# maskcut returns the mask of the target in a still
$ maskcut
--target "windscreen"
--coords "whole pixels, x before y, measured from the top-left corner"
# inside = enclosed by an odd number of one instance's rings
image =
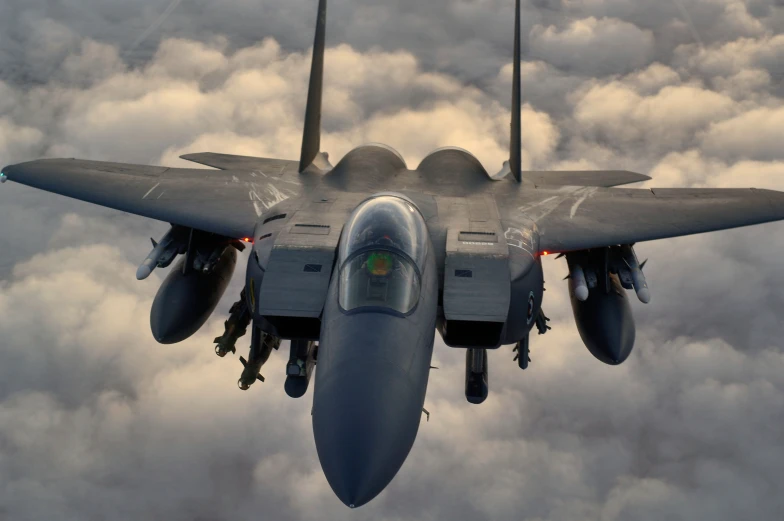
[[[340,249],[339,303],[344,310],[348,311],[362,307],[383,307],[405,314],[416,307],[420,293],[420,273],[429,244],[426,225],[422,216],[414,205],[406,199],[392,195],[383,195],[367,200],[357,207],[346,226]]]
[[[412,310],[418,301],[420,290],[419,277],[411,261],[401,255],[385,250],[371,250],[359,254],[352,258],[342,267],[340,283],[340,306],[347,311],[362,307],[379,307],[388,308],[404,314]]]
[[[340,260],[341,264],[357,251],[377,247],[381,249],[399,250],[409,257],[421,270],[428,243],[428,233],[423,217],[412,203],[405,199],[392,195],[384,195],[372,198],[362,203],[355,209],[346,226],[340,248]]]

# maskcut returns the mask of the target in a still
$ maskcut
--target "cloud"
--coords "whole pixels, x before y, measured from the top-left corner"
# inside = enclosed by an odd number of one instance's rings
[[[0,154],[4,157],[9,157],[29,155],[30,151],[35,149],[36,145],[43,140],[44,134],[37,129],[29,127],[20,127],[7,118],[0,118]]]
[[[778,34],[766,34],[758,38],[741,38],[721,43],[709,48],[699,49],[692,45],[679,47],[674,53],[673,62],[674,66],[683,70],[690,70],[712,81],[744,74],[765,72],[772,78],[780,79],[782,74],[781,65],[784,55],[784,35]],[[782,93],[780,86],[771,85],[768,91],[780,97]]]
[[[554,26],[535,26],[530,35],[531,52],[534,56],[564,69],[584,73],[602,75],[634,70],[648,63],[653,55],[653,36],[651,32],[643,30],[636,26],[618,19],[589,17],[585,19],[572,21],[568,26],[560,30]]]
[[[715,155],[722,156],[739,156],[751,159],[762,160],[779,160],[784,159],[784,147],[782,147],[782,137],[784,133],[784,106],[775,109],[759,108],[752,110],[728,120],[714,124],[708,130],[704,139],[706,150]]]
[[[116,246],[100,245],[53,249],[19,265],[4,285],[0,306],[5,355],[0,434],[13,459],[3,460],[4,491],[2,502],[9,516],[20,519],[57,508],[62,519],[81,519],[89,512],[115,511],[126,517],[167,515],[170,519],[248,515],[261,509],[275,519],[340,518],[346,514],[321,475],[310,436],[308,398],[295,402],[282,395],[284,353],[276,353],[264,371],[267,381],[242,394],[233,384],[240,368],[232,358],[216,359],[208,346],[222,324],[217,317],[192,339],[170,347],[151,342],[147,321],[155,280],[142,283],[116,274],[135,269]],[[656,519],[663,511],[684,517],[714,514],[717,519],[732,519],[737,511],[719,512],[712,508],[730,486],[742,491],[739,506],[770,514],[780,505],[763,484],[780,478],[782,454],[774,429],[757,429],[761,422],[776,422],[784,403],[784,357],[772,346],[752,356],[721,340],[666,340],[644,328],[633,359],[620,370],[597,363],[582,346],[563,309],[563,296],[555,300],[553,338],[535,338],[532,369],[520,373],[507,348],[491,353],[491,398],[478,408],[462,401],[462,352],[439,344],[427,404],[432,414],[402,471],[387,492],[360,512],[380,520],[409,517],[518,519],[521,511],[540,518],[604,515],[608,519]],[[64,222],[63,241],[77,224],[95,232],[101,221]],[[51,491],[33,506],[22,498]],[[75,493],[90,498],[88,502],[69,502]],[[762,463],[749,472],[749,457]],[[548,275],[557,265],[548,261]]]
[[[784,164],[780,161],[765,161],[741,160],[731,164],[714,157],[706,157],[697,149],[691,149],[686,151],[670,153],[663,158],[649,174],[654,178],[656,186],[667,187],[676,187],[680,185],[708,187],[763,187],[780,190],[784,190]]]
[[[690,142],[698,131],[708,126],[711,122],[732,115],[736,109],[734,101],[727,96],[692,85],[666,86],[653,95],[643,97],[631,88],[618,81],[607,84],[594,86],[577,99],[574,115],[577,122],[598,140],[620,148],[642,144],[647,148],[657,147],[661,150],[678,148]]]
[[[651,305],[632,304],[637,321],[636,351],[622,367],[607,367],[592,358],[578,338],[565,288],[566,263],[546,258],[546,303],[554,330],[532,339],[532,366],[521,373],[507,347],[490,353],[491,398],[478,408],[463,400],[464,352],[437,343],[426,405],[431,414],[400,474],[381,496],[352,515],[370,519],[703,519],[774,518],[784,507],[774,484],[783,482],[784,456],[779,438],[784,396],[781,324],[784,236],[777,224],[636,245],[654,295]],[[285,345],[262,371],[268,380],[243,394],[235,385],[241,368],[233,357],[215,358],[211,343],[240,290],[243,262],[213,318],[191,340],[170,347],[156,344],[149,333],[149,307],[165,270],[137,283],[132,273],[167,225],[6,183],[0,189],[0,439],[0,515],[15,519],[156,518],[179,519],[343,519],[348,513],[331,492],[319,467],[310,427],[310,396],[292,401],[282,393]],[[293,158],[298,157],[314,15],[312,1],[183,2],[136,50],[126,50],[160,15],[170,2],[8,0],[0,5],[0,155],[4,164],[50,155],[184,166],[181,153],[206,151]],[[784,188],[784,166],[780,148],[782,17],[773,2],[683,0],[692,28],[674,2],[627,0],[564,2],[526,2],[523,20],[523,132],[525,163],[536,168],[630,168],[653,175],[647,186]],[[323,145],[334,160],[365,141],[383,141],[400,150],[412,167],[434,147],[456,144],[474,152],[492,174],[506,157],[511,76],[511,2],[372,1],[330,3]]]
[[[285,53],[274,40],[264,40],[256,46],[234,52],[197,42],[177,39],[164,41],[152,60],[140,69],[128,69],[121,64],[118,53],[94,42],[86,42],[64,66],[70,74],[90,61],[90,49],[101,48],[114,73],[87,84],[64,86],[56,83],[38,88],[31,95],[7,87],[19,101],[17,109],[21,120],[41,101],[50,105],[42,112],[50,117],[36,122],[56,139],[47,145],[41,130],[33,144],[43,148],[42,155],[76,156],[124,160],[144,163],[157,162],[163,155],[168,162],[206,140],[204,136],[224,135],[226,139],[210,144],[227,146],[236,151],[240,142],[247,154],[296,158],[301,137],[301,124],[309,67],[309,53]],[[363,53],[344,45],[329,50],[324,105],[324,147],[339,158],[356,145],[370,141],[387,141],[415,164],[436,147],[458,144],[473,151],[492,170],[499,170],[504,159],[509,110],[478,88],[463,85],[447,75],[423,71],[416,58],[409,53],[373,51]],[[526,163],[547,161],[558,141],[558,133],[547,114],[526,107],[522,115],[530,132],[525,134]],[[419,127],[416,137],[407,130]]]

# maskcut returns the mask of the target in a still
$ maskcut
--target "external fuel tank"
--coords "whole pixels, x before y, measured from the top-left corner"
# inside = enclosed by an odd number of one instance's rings
[[[182,259],[173,267],[161,286],[152,304],[150,319],[151,329],[154,337],[159,343],[170,344],[182,341],[194,334],[209,318],[229,284],[235,268],[237,259],[237,250],[232,247],[227,247],[212,271],[206,274],[195,270],[190,270],[184,274],[183,265],[186,259]]]
[[[615,274],[609,274],[609,291],[605,292],[602,288],[598,287],[590,291],[585,300],[580,300],[575,293],[575,285],[570,282],[569,291],[571,302],[578,331],[584,343],[593,356],[605,363],[611,365],[617,365],[625,361],[631,352],[635,341],[635,327],[630,304],[626,296],[626,292]]]

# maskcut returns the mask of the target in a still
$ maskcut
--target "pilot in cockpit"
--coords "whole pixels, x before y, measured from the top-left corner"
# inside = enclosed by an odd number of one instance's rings
[[[389,308],[404,314],[413,308],[419,293],[419,278],[411,262],[402,255],[386,249],[374,249],[363,252],[351,259],[343,269],[342,278],[344,283],[341,303],[346,310],[367,306]]]
[[[426,232],[411,225],[411,216],[416,211],[412,205],[398,198],[384,197],[368,202],[357,216],[342,253],[347,260],[342,264],[340,275],[339,303],[345,312],[360,308],[372,308],[377,311],[392,311],[401,314],[407,314],[413,310],[419,300],[420,290],[420,274],[415,264],[424,251],[423,240]]]

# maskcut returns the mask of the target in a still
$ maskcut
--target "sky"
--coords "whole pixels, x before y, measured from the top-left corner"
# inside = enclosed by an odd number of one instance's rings
[[[464,352],[437,342],[425,406],[431,413],[400,473],[377,499],[351,512],[332,493],[319,467],[310,422],[311,393],[296,401],[283,394],[285,347],[261,370],[267,380],[242,393],[235,384],[242,368],[235,357],[217,358],[212,343],[241,287],[241,268],[212,318],[195,336],[177,345],[157,345],[149,330],[149,309],[165,270],[139,283],[134,270],[168,225],[7,183],[0,190],[0,519],[337,520],[694,520],[778,519],[784,508],[784,323],[783,224],[772,224],[637,245],[652,293],[651,304],[631,303],[637,322],[637,347],[623,366],[609,367],[592,358],[576,332],[567,292],[565,261],[545,258],[545,307],[553,331],[532,338],[530,369],[519,370],[508,345],[490,353],[490,398],[476,407],[463,398]],[[316,0],[4,0],[0,5],[0,164],[63,156],[186,167],[179,154],[206,151],[287,158],[298,158]],[[779,0],[528,0],[523,2],[523,164],[532,169],[628,169],[653,176],[645,187],[784,187],[784,2]],[[491,173],[500,170],[508,144],[513,2],[509,0],[330,0],[328,15],[322,146],[334,161],[358,144],[380,140],[398,149],[412,166],[434,148],[451,144],[471,150]]]

